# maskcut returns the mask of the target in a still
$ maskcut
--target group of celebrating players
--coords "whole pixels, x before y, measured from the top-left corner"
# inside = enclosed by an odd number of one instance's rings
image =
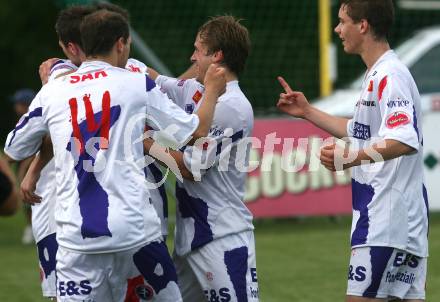
[[[4,152],[11,162],[35,156],[21,186],[25,200],[32,203],[33,229],[38,248],[43,296],[60,301],[186,301],[246,302],[259,300],[254,233],[251,214],[243,202],[246,173],[237,163],[249,164],[249,144],[240,144],[251,136],[254,122],[252,106],[239,87],[238,78],[244,69],[250,49],[250,40],[248,30],[233,16],[218,16],[209,19],[197,32],[191,61],[193,65],[179,78],[164,76],[129,56],[131,43],[128,12],[113,4],[75,5],[61,11],[55,26],[61,48],[68,59],[49,59],[39,67],[43,85],[30,107],[7,138]],[[341,167],[353,169],[353,205],[352,254],[349,267],[347,301],[387,301],[391,298],[422,302],[425,297],[427,242],[427,195],[423,183],[420,97],[411,75],[388,46],[387,35],[394,16],[392,0],[341,0],[338,25],[335,30],[342,40],[345,52],[360,54],[368,69],[354,118],[350,120],[331,116],[312,107],[302,93],[293,91],[282,77],[278,78],[284,89],[277,104],[280,110],[293,116],[306,119],[339,138],[349,137],[359,143],[359,150],[343,150],[335,144],[323,147],[320,156],[322,165],[334,171],[347,156],[354,159]],[[167,201],[160,164],[170,168],[176,175],[176,218],[174,252],[171,258],[165,243],[167,232]],[[387,102],[404,98],[410,102]],[[391,104],[407,104],[403,108]]]

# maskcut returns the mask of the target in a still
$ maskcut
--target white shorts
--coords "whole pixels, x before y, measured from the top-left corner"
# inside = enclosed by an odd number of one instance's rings
[[[56,257],[58,246],[56,239],[56,234],[54,233],[47,236],[41,240],[37,244],[37,248],[39,261],[40,277],[43,297],[56,297]]]
[[[212,301],[225,302],[258,302],[259,298],[256,265],[256,260],[254,236],[253,231],[247,231],[220,238],[215,240],[183,257],[175,256],[174,258],[183,299],[186,302]]]
[[[425,299],[425,286],[426,278],[427,258],[418,257],[401,250],[388,247],[360,247],[352,250],[348,275],[348,282],[347,295],[367,297],[370,298],[388,298],[411,299]]]
[[[176,302],[182,301],[177,282],[176,271],[164,242],[153,242],[143,247],[120,252],[100,254],[81,254],[68,251],[60,247],[57,254],[57,302],[75,301],[98,302],[108,301],[116,302],[153,301]]]

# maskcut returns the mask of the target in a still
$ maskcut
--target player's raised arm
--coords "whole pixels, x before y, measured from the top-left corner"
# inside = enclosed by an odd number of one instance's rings
[[[200,121],[199,126],[196,130],[193,135],[194,139],[207,136],[209,132],[213,118],[215,106],[217,102],[218,97],[224,92],[226,85],[225,71],[223,67],[220,67],[216,64],[211,64],[208,69],[206,73],[204,82],[205,88],[204,99],[199,109],[196,114],[199,118]]]
[[[285,91],[279,95],[280,97],[278,101],[277,106],[280,110],[294,117],[306,119],[314,124],[318,127],[328,132],[334,136],[340,138],[347,136],[347,127],[348,119],[330,115],[312,106],[302,92],[292,90],[287,82],[282,77],[278,77],[278,80]]]

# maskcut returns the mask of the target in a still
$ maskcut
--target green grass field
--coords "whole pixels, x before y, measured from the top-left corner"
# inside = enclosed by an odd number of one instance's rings
[[[257,263],[261,302],[325,302],[344,301],[349,251],[348,243],[350,224],[350,220],[347,216],[336,220],[326,218],[256,221]],[[0,218],[0,302],[30,302],[47,301],[41,295],[37,265],[36,250],[34,246],[23,246],[20,241],[24,222],[24,217],[20,213],[13,218]],[[431,218],[430,241],[430,254],[428,272],[427,301],[435,302],[440,301],[440,222],[440,214],[433,214]]]

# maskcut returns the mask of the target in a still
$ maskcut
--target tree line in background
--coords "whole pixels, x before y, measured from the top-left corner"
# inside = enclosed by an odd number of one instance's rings
[[[289,0],[260,1],[248,0],[237,1],[227,0],[218,2],[178,0],[171,1],[115,0],[114,3],[122,5],[130,11],[132,25],[175,75],[181,74],[189,65],[189,58],[193,50],[194,36],[199,26],[210,16],[227,13],[242,17],[243,23],[250,31],[253,47],[246,69],[241,79],[241,85],[253,104],[257,113],[270,113],[281,90],[275,76],[282,75],[297,89],[303,90],[310,99],[316,98],[319,94],[319,82],[318,24],[317,1]],[[38,75],[39,64],[49,57],[63,56],[58,46],[54,25],[58,11],[67,3],[84,3],[88,1],[34,0],[0,0],[0,25],[3,30],[0,42],[0,53],[3,60],[3,68],[0,95],[1,100],[0,121],[0,138],[4,141],[5,135],[14,125],[16,121],[9,98],[18,88],[29,87],[38,91],[41,85]],[[392,46],[396,44],[419,28],[436,24],[440,18],[440,11],[418,11],[397,9],[396,23],[390,39]],[[365,68],[357,56],[348,56],[343,53],[339,39],[333,34],[338,56],[338,79],[334,87],[340,87],[345,85]],[[336,4],[332,8],[333,27],[337,24],[338,8]],[[142,59],[135,49],[132,56]]]

